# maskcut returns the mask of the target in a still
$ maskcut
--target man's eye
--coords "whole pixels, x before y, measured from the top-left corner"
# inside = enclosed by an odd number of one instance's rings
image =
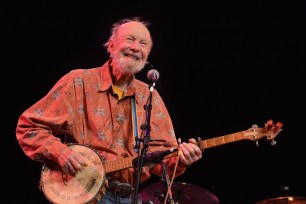
[[[149,44],[146,42],[141,42],[141,45],[146,46]]]

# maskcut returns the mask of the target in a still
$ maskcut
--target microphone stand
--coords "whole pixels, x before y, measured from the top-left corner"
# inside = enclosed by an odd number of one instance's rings
[[[147,103],[144,107],[144,108],[146,111],[146,120],[145,125],[142,126],[143,132],[144,133],[141,140],[137,141],[138,143],[143,141],[143,147],[142,147],[140,155],[138,156],[137,169],[137,175],[135,191],[134,196],[133,203],[136,204],[138,203],[138,196],[141,179],[143,164],[143,160],[145,156],[149,145],[150,139],[150,129],[151,131],[150,122],[151,117],[152,101],[152,95],[155,85],[155,81],[153,81],[150,86],[149,88],[150,92],[149,97]],[[140,144],[136,147],[140,148]]]

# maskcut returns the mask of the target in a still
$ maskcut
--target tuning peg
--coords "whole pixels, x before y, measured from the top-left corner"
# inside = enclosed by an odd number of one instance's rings
[[[272,128],[273,124],[273,120],[272,119],[268,120],[268,122],[266,124],[266,125],[269,129]]]
[[[282,128],[283,127],[283,123],[281,122],[277,122],[276,127],[278,128]]]
[[[273,146],[276,145],[277,142],[273,139],[271,142],[272,147]]]
[[[257,141],[255,142],[257,147],[259,146],[259,142]]]
[[[281,129],[283,126],[282,122],[277,122],[277,124],[276,124],[274,129],[273,132],[275,133],[280,130],[281,130]]]

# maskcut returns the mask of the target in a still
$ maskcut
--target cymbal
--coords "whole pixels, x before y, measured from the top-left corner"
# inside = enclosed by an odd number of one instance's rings
[[[196,204],[220,204],[218,197],[210,191],[202,187],[195,185],[183,182],[173,182],[171,189],[173,199],[175,204],[191,204],[189,203]],[[167,193],[166,185],[161,182],[157,182],[143,187],[140,191],[140,195],[144,204],[163,204]],[[170,203],[169,198],[171,197],[169,193],[167,203]]]
[[[306,204],[306,197],[292,196],[280,196],[282,197],[271,198],[263,200],[256,202],[256,204],[282,204],[286,203],[287,204],[287,203],[294,204]]]

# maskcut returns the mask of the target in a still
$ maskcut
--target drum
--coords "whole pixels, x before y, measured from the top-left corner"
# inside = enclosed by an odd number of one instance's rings
[[[183,182],[174,182],[171,188],[172,196],[174,204],[220,204],[218,197],[208,190],[202,187],[196,185],[190,184]],[[166,185],[161,182],[157,182],[144,187],[140,190],[140,194],[143,204],[163,204],[167,193]],[[171,204],[169,198],[169,192],[167,198],[167,204]]]

